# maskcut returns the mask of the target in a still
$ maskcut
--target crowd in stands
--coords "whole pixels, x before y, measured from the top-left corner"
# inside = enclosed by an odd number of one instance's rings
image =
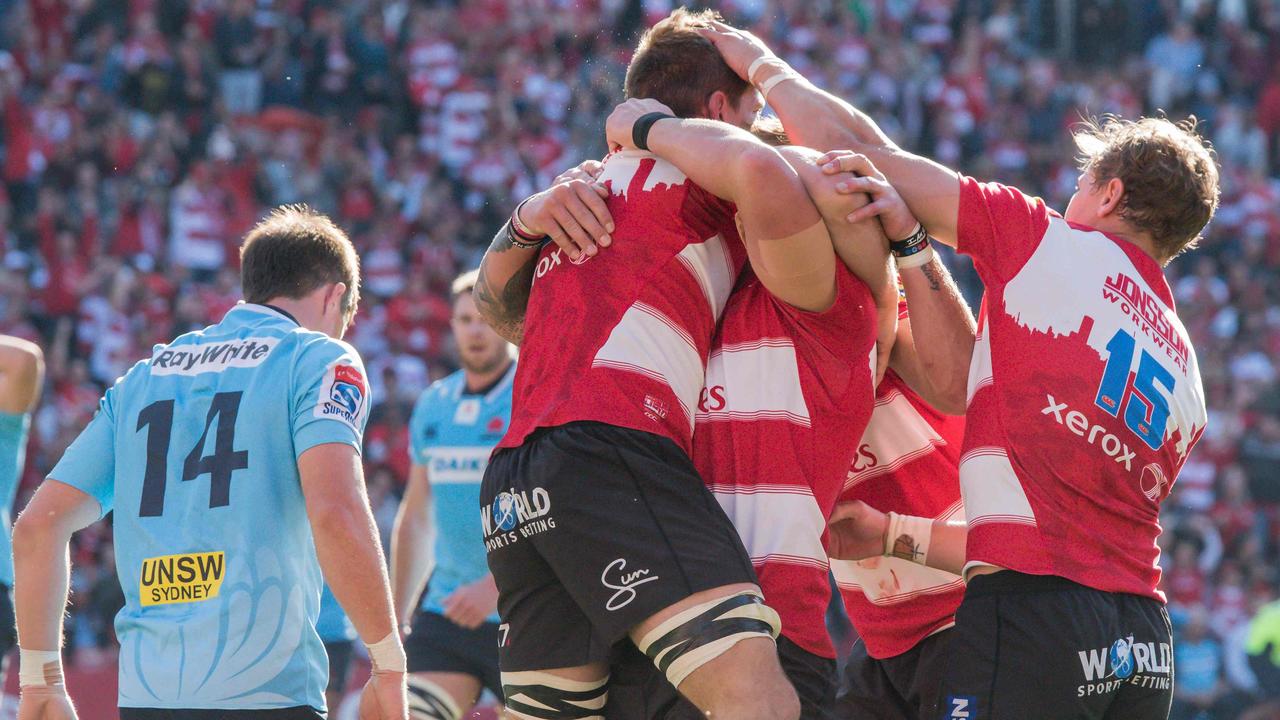
[[[332,215],[349,233],[363,257],[364,299],[351,337],[369,368],[376,400],[366,439],[367,476],[377,518],[387,533],[408,469],[406,419],[419,391],[452,368],[447,284],[458,271],[473,266],[512,205],[572,164],[604,154],[603,118],[621,97],[622,72],[640,30],[672,9],[669,0],[0,0],[0,261],[0,331],[39,341],[50,367],[43,404],[36,414],[19,507],[93,413],[101,391],[158,342],[215,321],[238,300],[236,248],[240,237],[270,206],[304,202]],[[899,142],[977,177],[1015,184],[1064,209],[1077,180],[1068,128],[1083,115],[1195,114],[1222,164],[1222,204],[1199,249],[1170,265],[1169,277],[1199,356],[1212,421],[1164,509],[1164,582],[1178,634],[1176,718],[1234,719],[1280,691],[1280,289],[1280,6],[1264,0],[727,0],[714,4],[730,20],[751,28],[811,80],[867,110]],[[112,614],[123,601],[114,577],[109,525],[100,523],[75,538],[71,645],[75,662],[97,663],[113,652]],[[975,306],[982,290],[964,259],[953,264]]]

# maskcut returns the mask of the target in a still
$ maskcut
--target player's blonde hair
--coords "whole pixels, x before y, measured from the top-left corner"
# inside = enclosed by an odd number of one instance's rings
[[[1087,119],[1072,133],[1080,153],[1080,169],[1092,175],[1095,184],[1101,185],[1113,178],[1119,178],[1125,187],[1118,215],[1137,229],[1150,234],[1163,265],[1184,251],[1195,247],[1202,231],[1215,212],[1219,199],[1219,172],[1210,147],[1198,134],[1194,117],[1176,124],[1164,118],[1143,118],[1133,121],[1105,115],[1102,120]]]

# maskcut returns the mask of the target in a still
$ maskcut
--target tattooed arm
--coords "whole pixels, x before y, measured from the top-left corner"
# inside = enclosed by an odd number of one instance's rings
[[[518,346],[523,340],[525,314],[530,295],[539,250],[516,247],[510,241],[505,223],[495,236],[482,260],[472,295],[478,311],[485,320],[501,337]]]
[[[946,414],[962,415],[966,412],[968,375],[976,332],[976,324],[971,311],[941,259],[936,256],[926,264],[900,271],[910,317],[899,324],[906,327],[907,343],[901,350],[903,361],[898,364],[909,367],[904,375],[901,368],[895,368],[913,389],[926,388],[921,394],[930,404]],[[909,375],[917,375],[914,385]],[[895,344],[895,355],[899,352],[899,344]]]
[[[967,527],[964,520],[947,520],[895,515],[894,519],[860,500],[837,504],[829,522],[828,551],[830,557],[840,560],[861,560],[882,555],[895,557],[959,575],[963,574],[967,540]]]
[[[559,175],[551,187],[530,197],[517,208],[521,224],[534,234],[543,234],[575,260],[582,254],[593,255],[611,243],[614,225],[604,199],[608,197],[608,190],[598,180],[603,167],[600,162],[589,160]],[[518,346],[523,340],[525,314],[530,295],[539,249],[517,247],[510,241],[505,224],[497,233],[482,260],[472,297],[481,315],[500,336]]]

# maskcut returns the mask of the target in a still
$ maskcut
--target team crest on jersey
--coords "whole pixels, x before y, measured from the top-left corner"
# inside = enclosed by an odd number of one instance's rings
[[[325,382],[320,392],[317,405],[314,413],[316,417],[337,419],[346,423],[356,430],[360,431],[360,420],[366,409],[368,398],[368,386],[360,370],[353,365],[335,364],[326,374]]]

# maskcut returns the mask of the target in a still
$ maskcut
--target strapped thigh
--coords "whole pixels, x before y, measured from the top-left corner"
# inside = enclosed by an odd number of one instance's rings
[[[506,709],[510,717],[522,720],[602,720],[608,693],[608,677],[593,681],[578,681],[564,678],[542,671],[502,672],[502,683]]]
[[[649,632],[637,643],[637,647],[648,656],[676,688],[695,670],[723,654],[739,641],[753,637],[776,639],[781,626],[777,613],[765,603],[758,590],[748,590],[730,596],[710,600],[674,615]]]

